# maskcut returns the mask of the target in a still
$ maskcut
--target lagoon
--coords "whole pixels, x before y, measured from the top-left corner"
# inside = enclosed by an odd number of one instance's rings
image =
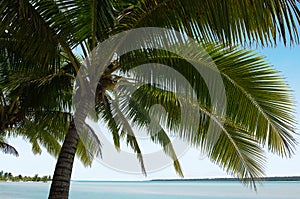
[[[120,182],[99,182],[77,181],[72,181],[71,186],[70,199],[152,199],[222,199],[300,199],[300,182],[265,182],[261,185],[258,185],[258,191],[256,192],[238,182],[229,182],[221,181],[217,182],[179,181],[164,181]],[[50,185],[50,183],[24,182],[0,182],[0,199],[38,199],[47,198]]]

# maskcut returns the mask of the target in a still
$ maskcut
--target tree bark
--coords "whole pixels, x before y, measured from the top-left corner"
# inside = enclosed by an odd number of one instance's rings
[[[70,186],[70,183],[72,171],[74,159],[76,153],[79,137],[79,136],[77,132],[73,120],[70,125],[66,136],[62,147],[57,161],[53,178],[48,199],[68,199]]]

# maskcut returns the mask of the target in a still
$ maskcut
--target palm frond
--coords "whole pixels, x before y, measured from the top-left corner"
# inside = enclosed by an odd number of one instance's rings
[[[246,132],[234,126],[225,124],[218,140],[211,149],[208,153],[209,158],[210,156],[211,161],[215,163],[225,170],[227,173],[237,177],[239,179],[245,184],[250,183],[250,186],[256,189],[255,181],[260,179],[261,177],[265,175],[264,170],[264,166],[266,162],[266,158],[264,154],[263,150],[254,138]]]
[[[221,41],[227,44],[245,43],[267,45],[272,44],[276,45],[279,39],[283,40],[284,44],[291,43],[299,44],[298,28],[300,20],[300,12],[296,4],[295,0],[278,0],[252,1],[244,0],[236,1],[232,0],[224,1],[220,0],[212,1],[207,0],[203,1],[183,0],[177,0],[173,1],[167,0],[160,1],[154,0],[147,0],[145,1],[139,1],[124,13],[121,13],[118,19],[119,31],[127,30],[132,28],[145,27],[162,27],[180,30],[190,36],[208,42]]]
[[[57,111],[35,111],[34,114],[27,115],[25,119],[9,132],[8,131],[9,135],[18,135],[23,137],[24,139],[29,141],[32,145],[32,149],[35,154],[37,153],[41,154],[42,150],[41,146],[45,147],[48,152],[55,157],[58,157],[61,147],[60,143],[64,140],[65,135],[67,131],[67,126],[70,116],[70,114]]]
[[[99,115],[101,115],[101,119],[105,122],[109,130],[112,135],[114,143],[115,148],[119,151],[120,149],[120,134],[119,134],[121,130],[119,126],[115,120],[113,115],[112,113],[112,109],[110,105],[110,103],[107,97],[108,96],[104,96],[102,100],[102,98],[97,100],[96,106],[96,110]]]
[[[103,41],[108,38],[108,32],[113,28],[115,20],[114,20],[117,15],[118,11],[118,6],[117,1],[113,0],[106,0],[98,1],[94,0],[92,1],[69,1],[67,6],[68,8],[68,12],[70,12],[70,7],[73,7],[72,11],[75,15],[72,23],[74,27],[74,37],[78,42],[84,41],[90,52],[99,42]]]
[[[0,150],[6,154],[11,154],[15,156],[19,156],[19,155],[16,149],[12,146],[5,142],[4,138],[1,136],[0,137]]]
[[[138,89],[131,97],[130,103],[134,101],[139,102],[139,105],[135,104],[128,104],[131,107],[130,114],[134,122],[142,125],[146,122],[150,123],[149,113],[141,107],[150,108],[152,105],[159,104],[165,107],[169,106],[170,108],[165,109],[168,114],[164,119],[160,119],[161,122],[170,121],[178,125],[176,127],[166,124],[170,130],[185,140],[189,141],[192,146],[199,147],[208,154],[212,162],[216,162],[221,167],[225,169],[229,173],[239,178],[245,182],[250,181],[255,188],[255,180],[264,175],[263,166],[265,162],[265,158],[261,147],[254,137],[244,130],[238,125],[232,122],[228,121],[224,124],[224,121],[220,120],[220,117],[211,113],[203,107],[199,106],[200,115],[199,128],[197,132],[185,131],[180,131],[178,127],[180,125],[185,125],[185,122],[181,123],[179,113],[174,114],[168,110],[176,110],[179,112],[181,108],[180,103],[174,103],[174,98],[169,98],[161,99],[157,94],[164,96],[171,91],[166,91],[156,88],[149,89],[149,85],[147,85],[147,89],[143,88]],[[171,156],[175,155],[171,147],[171,153],[166,150],[170,150],[169,146],[171,146],[170,141],[165,133],[153,131],[154,133],[152,139],[157,142],[161,142],[162,146],[165,146],[166,153]],[[151,122],[153,122],[153,117],[151,117]],[[154,90],[157,95],[153,94]],[[152,132],[150,127],[149,131]]]
[[[168,135],[162,127],[159,121],[168,121],[173,120],[166,125],[178,124],[178,122],[174,122],[174,117],[170,117],[169,116],[170,120],[166,119],[166,115],[162,115],[158,112],[155,112],[155,116],[161,119],[154,119],[154,117],[150,117],[149,112],[149,108],[150,108],[149,104],[144,104],[140,102],[145,102],[145,100],[140,100],[134,95],[130,99],[129,104],[127,104],[129,111],[129,115],[135,125],[142,127],[147,127],[147,132],[150,136],[152,141],[161,145],[164,151],[168,156],[172,158],[174,168],[178,175],[183,177],[183,173],[177,156],[171,141]],[[177,120],[176,116],[181,115],[179,114],[169,113],[170,110],[168,110],[168,113],[173,115]],[[172,106],[173,108],[178,110],[178,106]],[[133,94],[142,93],[138,91]],[[158,97],[154,95],[150,96]],[[151,100],[146,100],[148,102]]]
[[[182,57],[176,54],[159,50],[146,49],[129,53],[120,58],[122,69],[125,74],[139,81],[159,84],[164,86],[159,88],[155,85],[141,87],[132,95],[144,107],[149,107],[154,104],[160,104],[169,112],[173,111],[178,113],[178,109],[182,108],[180,103],[176,102],[176,95],[170,93],[176,93],[182,81],[175,79],[170,80],[171,84],[166,83],[170,74],[163,73],[155,66],[146,73],[134,71],[134,67],[146,63],[156,63],[163,64],[178,72],[187,79],[197,95],[199,115],[199,128],[197,132],[188,130],[188,124],[185,131],[173,131],[190,143],[203,148],[207,151],[211,159],[232,174],[242,179],[249,179],[254,180],[264,174],[263,169],[264,157],[262,147],[267,144],[269,150],[282,156],[291,157],[296,143],[294,136],[295,132],[295,121],[293,116],[294,104],[291,98],[291,92],[279,73],[270,66],[263,58],[252,51],[243,49],[237,47],[225,48],[221,45],[213,44],[203,44],[205,51],[210,55],[212,64],[207,64],[201,48],[197,52],[194,47],[187,53],[190,57]],[[214,77],[205,79],[191,63],[204,63],[200,66],[206,68],[206,73],[211,75],[219,73],[226,92],[226,109],[220,112],[222,103],[212,103],[212,93],[221,91]],[[178,119],[178,114],[169,114],[166,123],[171,130],[177,126],[168,125],[167,121],[175,123]],[[207,84],[207,79],[211,79],[214,86],[209,90]],[[216,138],[212,144],[209,140],[212,135]],[[166,90],[162,90],[165,85]],[[222,142],[227,144],[222,146]]]
[[[72,84],[73,76],[70,74],[62,70],[56,72],[50,73],[32,73],[15,71],[9,70],[11,71],[4,83],[1,79],[1,83],[5,88],[6,92],[10,93],[7,95],[15,96],[19,96],[20,106],[29,108],[38,109],[38,110],[42,107],[49,110],[57,110],[59,109],[63,111],[71,110]]]
[[[84,165],[85,166],[91,166],[92,162],[93,161],[95,157],[102,157],[101,149],[102,145],[95,131],[86,123],[85,122],[84,126],[79,133],[79,140],[78,147],[76,153],[78,157]]]
[[[74,16],[72,12],[65,12],[65,2],[57,1],[39,1],[16,0],[8,2],[0,0],[1,20],[0,35],[2,47],[10,52],[13,52],[23,59],[21,63],[40,63],[40,71],[50,63],[59,63],[60,61],[59,57],[62,50],[68,54],[68,58],[73,64],[74,69],[78,71],[79,65],[71,49],[75,44],[72,36],[73,28],[72,19]]]
[[[279,72],[274,69],[260,56],[251,51],[241,50],[229,50],[221,60],[222,53],[220,48],[218,52],[211,53],[212,58],[219,67],[222,74],[224,83],[227,88],[227,96],[228,106],[227,113],[234,122],[239,124],[248,123],[245,127],[250,134],[256,137],[261,144],[266,144],[269,150],[280,155],[289,157],[293,152],[296,142],[293,136],[295,132],[294,106],[294,102],[291,97],[291,91],[281,76]]]
[[[128,120],[118,106],[117,102],[113,101],[111,101],[111,105],[110,103],[112,113],[114,114],[114,118],[117,124],[118,124],[121,131],[120,134],[120,138],[125,137],[127,143],[133,150],[135,152],[140,163],[142,172],[146,175],[146,171],[143,158],[142,152],[138,143],[137,138]]]
[[[225,117],[240,125],[245,125],[245,128],[263,144],[267,143],[269,149],[273,152],[277,152],[278,154],[288,156],[292,154],[292,148],[294,147],[295,141],[292,135],[295,131],[295,121],[293,115],[293,110],[294,104],[291,98],[291,93],[286,84],[277,71],[272,68],[261,56],[257,56],[253,51],[236,48],[229,48],[225,51],[223,46],[208,44],[203,46],[216,65],[217,69],[212,65],[203,63],[202,67],[206,67],[210,72],[204,74],[209,74],[220,73],[226,92],[226,97],[227,105]],[[191,63],[203,62],[203,54],[200,52],[190,52],[190,59],[184,58],[171,53],[146,49],[152,52],[149,57],[148,52],[140,52],[136,51],[125,57],[123,61],[121,60],[124,69],[128,71],[143,62],[156,62],[164,64],[177,71],[187,79],[197,94],[197,98],[201,106],[210,111],[217,111],[221,107],[213,107],[211,100],[212,91],[209,91],[201,73],[195,69]],[[166,78],[162,78],[163,76],[170,77],[159,72],[159,69],[155,68],[149,73],[134,73],[132,74],[136,79],[150,82],[154,79],[162,85],[165,85]],[[166,84],[171,91],[176,92],[176,79],[173,84]],[[216,89],[212,92],[218,92],[219,85],[214,85]],[[239,106],[242,101],[243,106]],[[148,57],[144,56],[148,53]],[[204,51],[200,48],[199,51]],[[153,76],[148,74],[154,74]]]

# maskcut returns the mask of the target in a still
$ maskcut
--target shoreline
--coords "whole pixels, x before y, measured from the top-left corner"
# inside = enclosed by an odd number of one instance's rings
[[[91,182],[89,183],[98,182],[107,182],[126,183],[146,182],[227,182],[240,182],[240,180],[236,178],[196,178],[194,179],[160,179],[140,180],[70,180],[73,182]],[[286,176],[282,177],[264,177],[258,180],[255,181],[259,182],[283,182],[300,181],[300,176]],[[51,181],[52,180],[44,181],[25,181],[19,180],[21,181],[0,180],[0,182],[27,182],[32,183],[30,182],[46,183],[50,183]]]

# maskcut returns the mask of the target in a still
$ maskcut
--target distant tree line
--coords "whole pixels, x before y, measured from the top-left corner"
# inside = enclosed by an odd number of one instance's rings
[[[205,178],[201,179],[154,179],[150,181],[218,181],[216,182],[223,181],[241,181],[237,178]],[[256,180],[258,181],[300,181],[300,176],[283,176],[281,177],[263,177],[259,179]],[[249,179],[245,178],[247,179],[245,180],[251,180]]]
[[[36,174],[33,177],[29,176],[23,176],[20,174],[15,176],[11,174],[13,173],[8,172],[0,171],[0,181],[11,181],[16,182],[21,181],[25,182],[29,181],[40,182],[47,182],[52,180],[50,175],[48,176],[43,176],[41,177]]]

